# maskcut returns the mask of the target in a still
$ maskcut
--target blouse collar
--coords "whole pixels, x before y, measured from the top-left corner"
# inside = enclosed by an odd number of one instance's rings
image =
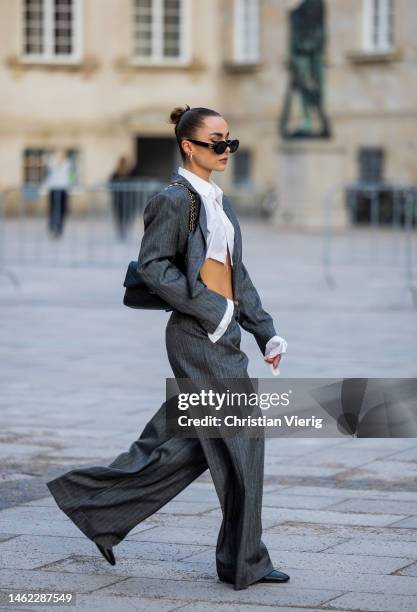
[[[215,198],[220,205],[222,205],[222,201],[223,193],[222,189],[211,179],[207,181],[203,179],[194,173],[186,169],[179,165],[178,173],[188,180],[200,195]]]

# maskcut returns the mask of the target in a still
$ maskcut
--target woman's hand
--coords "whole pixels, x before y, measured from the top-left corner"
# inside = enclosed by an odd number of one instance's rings
[[[282,357],[282,354],[279,354],[274,357],[264,357],[264,360],[268,363],[272,363],[274,369],[278,368],[278,366]]]
[[[264,360],[271,365],[272,374],[276,376],[280,375],[279,364],[282,357],[282,354],[287,352],[287,346],[288,344],[286,340],[280,336],[275,335],[268,341],[265,347],[265,351]]]

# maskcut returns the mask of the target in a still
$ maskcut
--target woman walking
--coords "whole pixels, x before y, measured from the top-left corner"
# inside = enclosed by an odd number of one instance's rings
[[[239,222],[228,199],[211,178],[212,171],[224,171],[231,154],[237,150],[240,141],[230,140],[227,122],[218,112],[203,107],[173,109],[171,117],[183,163],[172,177],[174,183],[151,198],[144,211],[144,232],[138,258],[138,270],[149,287],[173,307],[166,329],[165,337],[168,358],[176,379],[222,378],[239,379],[243,387],[250,389],[247,356],[240,348],[241,327],[253,334],[264,358],[276,372],[287,342],[276,333],[271,316],[263,309],[260,298],[242,261],[242,248]],[[216,545],[216,568],[220,580],[233,584],[235,590],[243,589],[256,582],[286,582],[290,576],[274,568],[263,540],[261,520],[264,468],[264,437],[253,438],[240,430],[237,435],[213,438],[202,435],[197,426],[195,438],[176,437],[166,431],[169,401],[165,401],[146,425],[139,438],[107,467],[98,466],[73,470],[47,483],[58,505],[87,537],[91,539],[110,563],[115,564],[113,549],[139,523],[163,506],[206,470],[210,471],[221,506],[223,518]],[[199,204],[197,225],[189,234],[190,197],[185,187],[191,190]]]
[[[71,188],[72,182],[72,170],[71,163],[64,149],[58,151],[48,167],[48,172],[47,177],[40,186],[40,189],[49,191],[49,202],[48,229],[51,237],[58,238],[62,235],[67,214],[68,204],[68,192]]]

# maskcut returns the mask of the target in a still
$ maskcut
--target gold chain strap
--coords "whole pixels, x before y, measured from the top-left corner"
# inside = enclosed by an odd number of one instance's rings
[[[195,195],[194,194],[187,186],[182,183],[178,182],[174,182],[167,186],[165,189],[169,189],[167,188],[174,185],[179,185],[187,190],[190,196],[191,200],[191,207],[189,219],[189,232],[191,232],[194,228],[197,214],[196,207]]]

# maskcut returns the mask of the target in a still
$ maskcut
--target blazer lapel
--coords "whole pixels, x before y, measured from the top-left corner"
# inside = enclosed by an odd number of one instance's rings
[[[230,203],[227,197],[223,193],[223,209],[226,214],[231,222],[234,228],[234,241],[233,258],[232,256],[233,262],[234,267],[238,261],[239,257],[238,240],[238,224],[235,215],[232,210]]]
[[[241,260],[241,248],[240,227],[236,216],[227,197],[223,193],[223,207],[224,211],[233,225],[234,227],[234,245],[232,261],[233,259],[233,272],[232,276],[233,292],[235,299],[238,299],[239,293],[239,287],[238,283],[239,277],[239,268]]]

